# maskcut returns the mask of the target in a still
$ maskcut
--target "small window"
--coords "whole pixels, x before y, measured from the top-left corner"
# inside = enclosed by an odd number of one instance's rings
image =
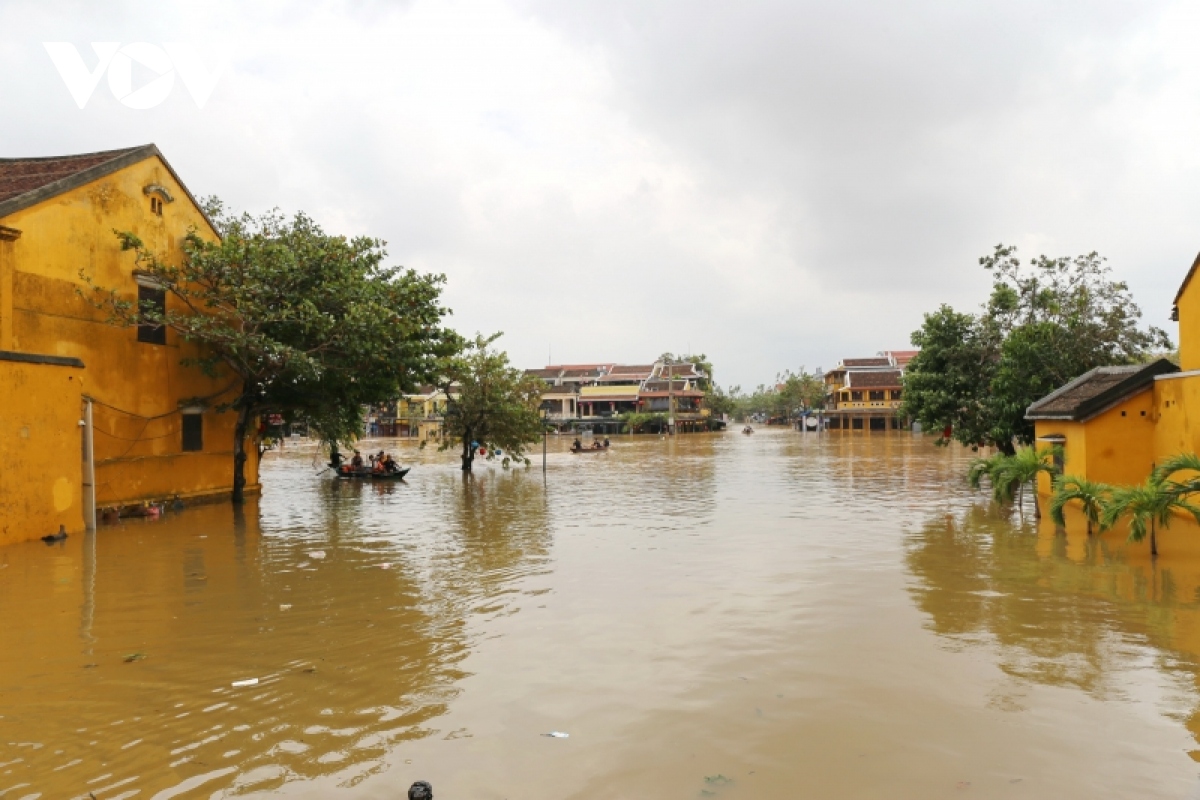
[[[857,402],[862,401],[863,397],[863,393],[860,391],[851,391],[851,400]]]
[[[885,400],[886,395],[885,391],[881,390],[873,390],[869,392],[869,399],[872,401],[881,401]]]
[[[892,390],[891,395],[891,400],[902,400],[902,390]]]
[[[150,312],[163,313],[165,309],[165,290],[139,285],[138,290],[138,298],[139,308],[143,313]],[[166,329],[164,325],[144,324],[139,324],[137,339],[140,342],[162,345],[166,345]]]
[[[203,440],[202,413],[183,413],[182,418],[182,451],[187,452],[201,451],[203,447]]]
[[[157,197],[151,196],[150,199],[151,211],[153,215],[162,216],[163,210],[163,201]]]

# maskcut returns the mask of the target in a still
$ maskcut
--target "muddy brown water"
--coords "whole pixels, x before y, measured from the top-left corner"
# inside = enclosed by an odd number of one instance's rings
[[[196,507],[155,521],[131,521],[53,546],[36,542],[0,548],[0,798],[219,798],[244,796],[398,798],[416,778],[432,781],[438,800],[602,798],[1193,798],[1198,788],[1200,555],[1181,546],[1154,564],[1118,536],[1095,538],[999,513],[961,483],[967,455],[907,434],[802,434],[765,430],[670,439],[616,437],[612,452],[582,457],[565,452],[569,439],[550,441],[549,469],[507,470],[486,462],[464,483],[450,455],[382,441],[415,468],[405,484],[342,483],[315,474],[311,452],[293,450],[267,457],[262,498],[237,515],[229,506]]]

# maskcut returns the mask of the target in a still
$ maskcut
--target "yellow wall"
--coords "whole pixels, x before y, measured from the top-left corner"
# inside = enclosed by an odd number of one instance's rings
[[[1034,422],[1037,439],[1058,435],[1065,437],[1063,474],[1111,484],[1124,485],[1141,483],[1150,473],[1156,460],[1155,443],[1155,391],[1147,386],[1143,391],[1086,422],[1041,420]],[[1044,475],[1039,478],[1039,491],[1044,494],[1051,492],[1050,478]],[[1039,447],[1047,444],[1039,441]]]
[[[33,539],[57,532],[61,524],[69,534],[81,531],[84,526],[81,498],[82,471],[81,392],[85,370],[75,367],[24,363],[0,360],[0,545]]]
[[[11,276],[12,316],[11,349],[19,352],[78,357],[86,366],[87,383],[84,393],[95,399],[97,502],[100,507],[179,495],[186,498],[228,492],[232,487],[233,412],[217,413],[215,406],[230,399],[237,386],[232,376],[205,377],[196,367],[181,367],[180,360],[200,352],[168,330],[166,346],[138,342],[136,329],[106,325],[103,314],[77,295],[77,290],[86,288],[79,276],[81,268],[101,287],[116,289],[123,297],[136,302],[133,254],[121,251],[112,229],[130,230],[164,258],[178,257],[180,242],[190,226],[215,238],[206,220],[158,157],[152,157],[100,179],[0,219],[0,226],[20,230],[21,236],[8,244],[6,267]],[[203,418],[203,452],[182,452],[180,401],[208,397]],[[164,185],[175,199],[166,205],[161,216],[153,215],[143,188],[150,184]],[[257,450],[248,442],[247,492],[258,490]],[[51,385],[34,383],[29,388],[34,397],[49,398]],[[78,446],[62,459],[79,461]]]
[[[1176,306],[1179,319],[1179,344],[1180,366],[1183,371],[1200,370],[1200,275],[1193,275],[1192,279],[1187,283],[1178,299]]]
[[[1155,454],[1160,460],[1181,453],[1200,453],[1200,376],[1169,376],[1155,382],[1158,420],[1154,433]],[[1197,424],[1191,425],[1193,418]]]

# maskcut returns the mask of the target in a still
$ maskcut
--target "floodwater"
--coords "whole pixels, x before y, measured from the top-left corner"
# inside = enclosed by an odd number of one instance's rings
[[[821,436],[766,430],[671,438],[616,437],[608,454],[570,455],[566,438],[551,440],[548,473],[484,463],[464,482],[451,455],[388,441],[414,469],[405,485],[341,483],[316,474],[311,450],[273,455],[263,465],[264,496],[238,515],[228,506],[197,507],[154,521],[129,521],[52,547],[36,542],[0,548],[0,798],[216,798],[266,795],[291,798],[399,798],[414,779],[431,780],[439,800],[603,798],[1195,798],[1200,724],[1200,556],[1165,539],[1157,565],[1116,535],[1100,539],[1003,514],[963,486],[966,455],[908,434],[833,433]]]

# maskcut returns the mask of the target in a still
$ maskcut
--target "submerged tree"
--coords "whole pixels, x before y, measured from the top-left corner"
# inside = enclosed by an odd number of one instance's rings
[[[1168,529],[1172,516],[1176,511],[1191,515],[1200,525],[1200,508],[1188,501],[1187,495],[1182,486],[1155,473],[1140,485],[1115,487],[1100,519],[1102,530],[1111,529],[1121,518],[1128,517],[1130,530],[1128,541],[1141,542],[1149,532],[1151,555],[1157,556],[1156,530],[1158,526]]]
[[[511,366],[505,353],[489,346],[500,336],[487,337],[477,336],[462,352],[442,363],[440,382],[448,398],[444,422],[445,434],[440,449],[461,448],[461,471],[471,473],[476,450],[482,447],[489,451],[504,450],[510,459],[529,461],[524,456],[525,447],[543,436],[543,424],[540,409],[545,382]]]
[[[1109,485],[1065,474],[1055,481],[1055,489],[1049,504],[1050,515],[1057,526],[1065,527],[1065,507],[1071,503],[1077,503],[1085,518],[1087,534],[1092,535],[1094,526],[1099,525],[1100,519],[1113,490]]]
[[[439,304],[443,278],[385,265],[384,241],[331,235],[303,213],[288,219],[275,210],[258,217],[229,215],[215,198],[205,205],[222,239],[212,242],[193,229],[182,240],[180,259],[156,252],[130,231],[115,231],[123,250],[132,252],[136,272],[162,289],[168,302],[142,304],[94,286],[90,299],[116,324],[166,326],[200,347],[201,357],[183,362],[212,375],[228,375],[236,382],[236,397],[222,407],[235,412],[233,502],[244,500],[246,444],[261,413],[305,418],[321,438],[334,443],[354,438],[361,432],[363,405],[387,401],[437,376],[437,366],[460,346],[460,338],[442,324],[447,311]]]
[[[1015,500],[1019,510],[1023,513],[1024,486],[1036,483],[1039,474],[1053,475],[1057,472],[1056,459],[1061,456],[1061,448],[1049,447],[1038,450],[1032,447],[1020,448],[1013,456],[997,453],[990,457],[974,459],[968,470],[967,479],[972,488],[980,489],[984,476],[990,481],[993,498],[999,503],[1008,503]],[[1035,516],[1040,516],[1035,487],[1034,500]]]

